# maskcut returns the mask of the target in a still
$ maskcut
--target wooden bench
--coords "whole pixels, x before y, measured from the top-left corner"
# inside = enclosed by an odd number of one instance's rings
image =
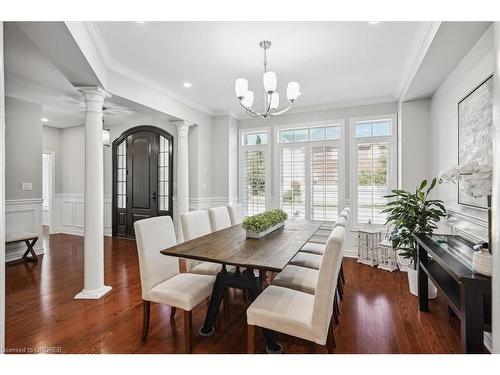
[[[38,262],[38,257],[36,253],[33,248],[34,245],[38,239],[38,235],[35,233],[26,232],[22,233],[7,233],[5,243],[10,244],[20,242],[25,242],[27,246],[27,249],[23,255],[22,260],[28,260],[27,256],[30,253],[34,262]]]

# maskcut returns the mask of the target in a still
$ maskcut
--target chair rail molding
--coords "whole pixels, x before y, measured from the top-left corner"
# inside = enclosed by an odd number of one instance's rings
[[[43,200],[39,198],[34,199],[14,199],[5,201],[5,233],[12,233],[30,232],[38,234],[39,239],[33,248],[38,256],[44,253],[42,237],[43,233],[42,220],[42,204]],[[21,259],[26,249],[26,245],[23,243],[6,244],[6,262],[8,262]]]

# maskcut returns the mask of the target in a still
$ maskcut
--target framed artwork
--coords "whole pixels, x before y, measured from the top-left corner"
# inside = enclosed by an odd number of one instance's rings
[[[488,164],[492,165],[492,136],[493,106],[492,102],[493,94],[493,80],[491,75],[483,81],[477,86],[458,103],[458,164],[462,165],[475,160],[482,164]],[[459,184],[458,189],[458,203],[464,205],[480,208],[487,208],[486,198],[474,198],[469,196],[462,191]]]

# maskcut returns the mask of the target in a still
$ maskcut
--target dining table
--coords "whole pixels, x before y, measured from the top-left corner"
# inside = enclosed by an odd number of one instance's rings
[[[237,288],[246,291],[252,300],[258,296],[262,289],[263,274],[267,271],[281,272],[290,261],[303,246],[320,228],[324,222],[294,219],[288,219],[282,227],[260,238],[247,238],[246,233],[241,224],[233,226],[187,241],[160,251],[163,255],[221,264],[221,270],[217,274],[203,326],[198,331],[201,336],[210,336],[215,332],[214,323],[222,300],[227,288]],[[274,333],[268,330],[264,330],[264,335],[269,349],[278,351],[281,349],[274,337]],[[255,276],[255,270],[259,270],[259,276]]]

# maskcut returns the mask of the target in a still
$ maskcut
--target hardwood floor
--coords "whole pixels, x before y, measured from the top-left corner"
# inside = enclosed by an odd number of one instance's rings
[[[44,352],[49,351],[67,353],[182,353],[184,345],[182,311],[177,311],[175,321],[171,324],[169,306],[151,304],[151,322],[148,340],[144,344],[141,340],[142,318],[142,305],[139,272],[135,241],[105,237],[105,283],[114,289],[100,300],[76,300],[72,299],[83,287],[83,237],[60,234],[44,238],[46,251],[37,264],[25,263],[8,264],[6,271],[6,345],[8,352]],[[336,353],[460,353],[458,318],[449,315],[446,303],[441,296],[430,302],[431,313],[418,312],[417,299],[409,293],[406,274],[398,272],[390,273],[358,264],[353,259],[345,259],[346,283],[341,307],[340,324],[336,329]],[[230,317],[228,321],[221,319],[213,337],[201,337],[195,333],[202,324],[208,303],[204,303],[193,311],[193,353],[246,353],[246,324],[245,305],[240,291],[233,291],[231,295]],[[279,342],[283,344],[286,353],[315,353],[315,346],[311,343],[283,335],[278,335]],[[256,352],[263,352],[264,348],[261,330],[256,329]]]

